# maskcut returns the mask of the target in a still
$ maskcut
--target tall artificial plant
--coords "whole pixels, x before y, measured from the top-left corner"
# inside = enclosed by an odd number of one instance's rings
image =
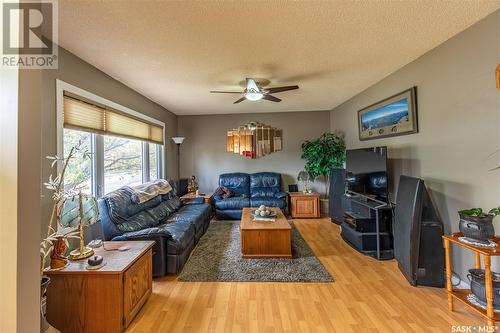
[[[335,133],[324,133],[319,138],[310,141],[308,140],[302,144],[302,154],[301,158],[306,159],[305,170],[309,172],[313,179],[323,175],[325,182],[325,193],[328,198],[329,178],[331,169],[343,167],[345,159],[345,153],[346,149],[343,135]]]
[[[52,192],[52,198],[53,202],[50,220],[48,221],[46,237],[40,242],[40,256],[41,260],[40,265],[40,272],[42,276],[45,267],[47,259],[53,249],[53,243],[58,237],[71,238],[77,238],[78,230],[71,230],[60,233],[57,227],[57,216],[60,205],[64,198],[77,193],[80,189],[69,186],[69,188],[65,188],[64,183],[64,178],[70,161],[76,157],[79,152],[81,154],[82,160],[90,157],[88,152],[82,149],[82,145],[80,141],[78,144],[72,147],[67,157],[47,156],[47,159],[52,160],[51,166],[52,168],[61,163],[62,167],[61,171],[54,179],[51,173],[48,180],[48,181],[44,183],[45,187]]]

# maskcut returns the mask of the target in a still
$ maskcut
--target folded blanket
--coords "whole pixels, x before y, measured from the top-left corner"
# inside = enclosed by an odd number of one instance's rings
[[[140,204],[152,199],[157,196],[169,193],[172,189],[171,185],[167,181],[162,179],[159,179],[154,181],[134,186],[125,186],[131,194],[131,198],[134,203]]]

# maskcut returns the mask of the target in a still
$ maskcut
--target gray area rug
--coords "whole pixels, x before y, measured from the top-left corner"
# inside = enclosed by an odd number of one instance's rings
[[[334,282],[332,277],[315,255],[297,229],[292,225],[292,259],[242,259],[240,249],[240,238],[239,221],[218,221],[211,224],[208,230],[194,250],[178,278],[182,281],[270,281],[293,282]]]

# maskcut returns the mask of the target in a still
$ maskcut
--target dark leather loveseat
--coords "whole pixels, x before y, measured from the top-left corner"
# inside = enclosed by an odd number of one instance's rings
[[[287,194],[281,191],[281,177],[280,173],[266,172],[249,174],[245,173],[233,173],[221,174],[219,177],[219,185],[227,188],[233,191],[235,195],[229,198],[224,198],[214,193],[214,203],[216,211],[216,217],[221,220],[228,219],[240,219],[243,207],[258,207],[262,205],[273,207],[278,207],[283,210],[286,208],[287,198]]]
[[[176,194],[175,182],[171,181],[173,190],[167,194],[157,196],[152,199],[141,204],[134,203],[131,198],[133,194],[125,187],[109,193],[105,196],[98,200],[104,239],[116,241],[125,240],[152,240],[156,242],[153,248],[153,276],[160,276],[170,273],[179,273],[195,245],[208,228],[211,214],[211,207],[199,201],[182,202]]]

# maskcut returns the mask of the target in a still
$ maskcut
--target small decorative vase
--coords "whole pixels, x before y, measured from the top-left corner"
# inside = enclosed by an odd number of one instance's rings
[[[482,304],[486,305],[487,300],[486,299],[485,276],[485,271],[482,269],[469,269],[469,274],[466,276],[469,280],[472,292]],[[493,304],[496,310],[500,307],[500,274],[495,272],[491,272],[492,276],[493,300]]]
[[[64,255],[67,249],[67,245],[64,237],[60,236],[54,240],[52,241],[53,247],[53,249],[51,255],[51,259],[50,266],[52,270],[58,270],[63,268],[67,265],[68,261],[67,257]]]
[[[460,216],[459,229],[464,235],[466,237],[482,242],[486,242],[494,237],[495,233],[494,227],[492,222],[494,215],[471,216],[459,213]]]

